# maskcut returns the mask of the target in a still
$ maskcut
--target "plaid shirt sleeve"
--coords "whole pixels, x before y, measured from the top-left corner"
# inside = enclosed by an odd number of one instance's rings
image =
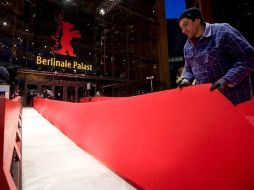
[[[229,55],[234,55],[235,59],[235,61],[232,66],[224,76],[223,78],[227,80],[232,82],[233,84],[237,85],[247,76],[254,70],[254,49],[242,35],[239,31],[227,24],[227,25],[224,36],[223,43],[225,45],[225,49],[227,50]]]
[[[191,84],[193,82],[195,78],[193,73],[192,72],[191,66],[190,65],[185,63],[184,72],[183,78],[187,79]]]

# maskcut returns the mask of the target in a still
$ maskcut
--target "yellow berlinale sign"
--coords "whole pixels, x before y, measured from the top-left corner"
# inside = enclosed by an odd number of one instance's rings
[[[88,71],[92,71],[92,69],[93,69],[91,64],[86,64],[82,62],[73,61],[73,62],[66,60],[58,60],[55,58],[44,58],[41,56],[36,56],[36,64],[39,65],[50,66],[54,67],[65,68],[81,70]]]

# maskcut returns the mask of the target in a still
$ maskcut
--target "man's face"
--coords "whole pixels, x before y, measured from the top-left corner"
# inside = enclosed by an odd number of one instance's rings
[[[195,19],[193,22],[192,20],[187,18],[184,18],[180,20],[179,25],[183,33],[189,37],[187,38],[193,38],[198,37],[198,30],[200,26],[200,19]]]

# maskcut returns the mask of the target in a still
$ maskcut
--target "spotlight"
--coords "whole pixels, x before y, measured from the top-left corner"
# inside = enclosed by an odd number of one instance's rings
[[[147,76],[146,79],[150,80],[154,79],[154,76]]]
[[[103,16],[105,14],[105,10],[102,8],[101,8],[99,13]]]

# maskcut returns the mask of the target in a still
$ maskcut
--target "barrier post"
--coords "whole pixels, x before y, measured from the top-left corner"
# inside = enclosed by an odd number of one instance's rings
[[[21,97],[17,97],[11,101],[5,98],[0,98],[0,162],[1,166],[0,173],[0,190],[22,190],[21,169],[21,138],[22,140],[21,133]]]

